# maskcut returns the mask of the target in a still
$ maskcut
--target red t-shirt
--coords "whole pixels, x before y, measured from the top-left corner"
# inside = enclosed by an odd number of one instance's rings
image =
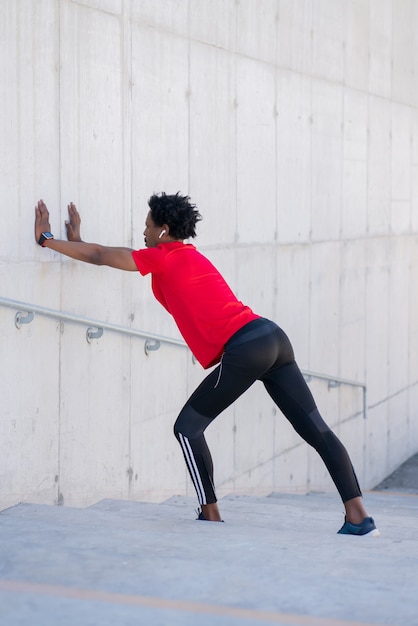
[[[132,255],[141,275],[152,274],[152,287],[155,297],[173,317],[182,335],[192,352],[203,367],[207,368],[219,362],[226,343],[234,333],[251,321],[260,317],[238,300],[219,272],[206,257],[197,251],[194,245],[177,242],[169,242],[155,247],[133,251]]]

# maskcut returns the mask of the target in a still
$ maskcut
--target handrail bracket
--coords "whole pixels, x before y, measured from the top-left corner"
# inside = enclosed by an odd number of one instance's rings
[[[155,340],[147,339],[144,344],[144,351],[146,355],[148,355],[150,351],[155,351],[159,349],[160,347],[160,342],[159,340]]]
[[[99,339],[103,334],[103,328],[99,327],[98,326],[96,330],[95,331],[93,327],[88,327],[86,331],[86,339],[88,343],[90,343],[95,339]]]
[[[34,318],[34,314],[35,315],[33,311],[17,311],[15,315],[15,324],[16,328],[20,329],[22,324],[28,324],[32,322]]]

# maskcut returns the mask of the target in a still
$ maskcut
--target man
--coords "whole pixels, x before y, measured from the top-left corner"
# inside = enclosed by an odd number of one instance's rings
[[[342,534],[379,536],[379,532],[363,506],[360,488],[347,451],[319,414],[311,393],[295,361],[292,347],[286,334],[273,322],[259,316],[237,299],[221,275],[206,257],[199,253],[193,245],[183,243],[187,239],[196,237],[196,224],[202,218],[188,196],[161,194],[151,196],[144,229],[145,249],[138,250],[122,247],[111,247],[82,241],[80,235],[80,216],[74,204],[68,205],[69,220],[66,224],[68,241],[56,240],[50,232],[49,212],[41,199],[35,209],[35,239],[41,245],[80,261],[151,275],[153,292],[156,298],[174,318],[186,342],[197,359],[205,369],[216,365],[191,396],[179,414],[174,427],[174,433],[181,446],[186,464],[195,488],[201,508],[198,519],[209,521],[222,521],[214,488],[212,458],[204,436],[206,427],[257,380],[261,380],[270,396],[303,439],[317,450],[329,471],[344,504],[346,514],[344,524],[338,532]]]

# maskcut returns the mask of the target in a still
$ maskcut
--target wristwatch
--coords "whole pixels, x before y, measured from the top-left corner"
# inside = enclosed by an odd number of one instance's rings
[[[43,247],[44,247],[43,245],[46,240],[54,239],[54,235],[50,232],[47,231],[42,233],[38,241],[38,244]]]

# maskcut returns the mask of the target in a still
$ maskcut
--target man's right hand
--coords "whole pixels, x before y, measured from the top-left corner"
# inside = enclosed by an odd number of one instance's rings
[[[68,241],[72,241],[81,242],[81,236],[80,231],[81,219],[78,211],[75,205],[71,202],[68,207],[69,220],[66,220],[65,224],[67,235]]]

